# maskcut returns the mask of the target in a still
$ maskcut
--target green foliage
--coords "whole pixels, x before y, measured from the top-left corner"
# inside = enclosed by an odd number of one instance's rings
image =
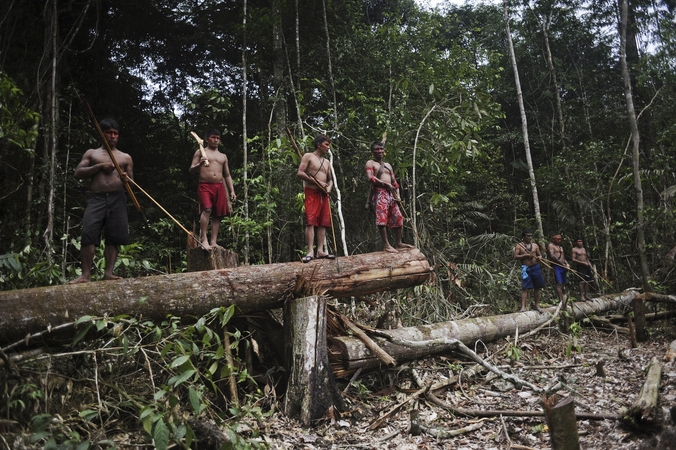
[[[505,351],[506,356],[514,361],[519,361],[521,357],[521,350],[518,346],[512,345],[510,344]]]
[[[31,110],[25,106],[26,102],[25,96],[22,91],[4,71],[0,70],[0,141],[5,140],[28,155],[33,154],[33,145],[38,136],[38,127],[40,120],[40,113]]]
[[[248,439],[257,435],[255,430],[247,437],[236,432],[239,421],[262,420],[269,414],[255,404],[261,395],[260,391],[250,391],[240,405],[236,408],[223,390],[230,376],[234,376],[238,385],[251,384],[252,380],[237,353],[244,342],[240,331],[229,332],[230,345],[226,349],[223,337],[234,311],[234,307],[214,309],[191,325],[182,325],[178,317],[170,317],[158,324],[125,316],[106,318],[83,316],[75,322],[78,332],[72,343],[74,362],[63,353],[61,368],[51,368],[50,376],[57,380],[65,379],[69,365],[84,378],[93,370],[97,370],[95,392],[77,387],[68,395],[69,401],[81,401],[80,411],[64,410],[46,409],[31,418],[31,442],[40,443],[47,448],[86,448],[96,445],[106,448],[114,443],[102,438],[107,432],[99,433],[96,442],[90,432],[91,426],[110,420],[138,421],[158,449],[167,449],[174,445],[187,447],[198,445],[190,421],[207,417],[216,418],[228,431],[233,449],[260,448],[258,442]],[[53,392],[46,393],[28,378],[24,383],[11,383],[3,414],[10,413],[17,418],[43,410],[40,405],[49,405]],[[37,374],[50,368],[38,363],[33,363]],[[227,351],[232,352],[233,364],[228,364],[226,356]],[[77,364],[78,355],[85,355],[85,360]],[[92,341],[92,333],[102,337]],[[77,392],[80,399],[69,398]],[[90,336],[86,343],[83,339],[85,335]]]

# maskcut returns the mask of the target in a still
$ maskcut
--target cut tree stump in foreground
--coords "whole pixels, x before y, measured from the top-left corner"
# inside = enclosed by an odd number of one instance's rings
[[[548,320],[557,307],[550,307],[542,314],[533,311],[494,316],[483,317],[389,330],[378,330],[380,335],[389,336],[393,342],[381,337],[372,338],[385,351],[400,363],[425,357],[448,350],[443,341],[456,339],[471,347],[480,339],[484,342],[492,341],[515,333],[518,328],[520,334],[536,328]],[[329,354],[335,374],[342,376],[346,376],[358,369],[372,369],[382,367],[381,361],[371,352],[360,339],[350,336],[329,337]],[[573,303],[571,314],[577,319],[590,315],[627,306],[639,293],[633,290],[617,294],[600,297],[588,302]],[[399,345],[394,342],[417,342],[418,345],[411,346]]]
[[[564,399],[557,395],[554,395],[548,398],[544,397],[542,403],[545,414],[546,421],[549,429],[551,444],[553,450],[580,450],[579,438],[573,397],[568,397]]]
[[[305,426],[311,425],[314,421],[326,417],[328,411],[335,405],[336,409],[343,410],[342,401],[333,376],[328,359],[326,343],[326,296],[311,296],[287,301],[284,306],[284,324],[286,347],[286,369],[289,376],[287,389],[284,402],[284,414],[298,420]]]
[[[73,321],[85,315],[114,317],[123,313],[153,320],[164,320],[167,315],[200,317],[216,307],[235,305],[237,313],[261,311],[281,307],[285,300],[295,297],[298,285],[335,297],[358,296],[422,284],[430,277],[430,268],[426,257],[417,249],[395,253],[377,252],[337,258],[333,260],[321,259],[305,264],[297,262],[249,266],[209,271],[173,274],[71,285],[64,285],[0,292],[0,344],[21,340],[28,334]]]
[[[187,249],[187,271],[192,272],[231,268],[238,267],[238,254],[222,247],[218,246],[207,251],[200,247],[191,248]]]

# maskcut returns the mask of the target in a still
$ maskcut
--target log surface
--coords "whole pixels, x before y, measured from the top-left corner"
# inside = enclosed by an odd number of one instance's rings
[[[0,343],[11,342],[21,339],[28,334],[73,321],[85,315],[114,317],[122,314],[141,316],[145,319],[161,320],[170,314],[177,316],[201,316],[216,307],[235,305],[238,313],[261,311],[281,307],[284,301],[295,296],[294,291],[299,280],[311,290],[335,297],[357,296],[423,284],[430,276],[430,266],[425,256],[417,249],[395,253],[379,252],[337,258],[333,260],[316,260],[306,264],[298,262],[238,267],[229,269],[173,274],[71,285],[63,285],[0,292]]]
[[[404,341],[421,343],[423,345],[407,346],[399,345],[382,338],[373,338],[383,349],[400,363],[421,358],[448,350],[443,341],[457,339],[471,348],[478,339],[487,342],[516,333],[517,328],[520,334],[536,328],[549,320],[556,307],[545,308],[543,314],[533,311],[475,318],[389,330],[379,330],[382,334],[390,336],[394,341]],[[349,336],[331,337],[329,344],[331,361],[334,367],[340,366],[347,370],[372,369],[382,366],[380,360],[357,338]],[[629,305],[639,293],[635,291],[626,291],[622,293],[596,298],[589,302],[577,302],[572,305],[572,314],[576,319]]]

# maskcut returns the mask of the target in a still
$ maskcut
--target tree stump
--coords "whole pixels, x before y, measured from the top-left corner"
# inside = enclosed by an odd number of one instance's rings
[[[645,342],[648,338],[647,334],[645,330],[646,323],[645,312],[646,314],[645,300],[642,295],[637,297],[632,300],[632,305],[634,313],[634,325],[636,336],[636,340],[639,342]]]
[[[545,414],[546,421],[549,428],[551,443],[552,450],[579,450],[580,446],[573,397],[568,397],[562,400],[558,395],[554,395],[548,398],[543,396],[542,403]]]
[[[289,417],[297,419],[305,426],[309,426],[313,422],[326,416],[328,410],[336,404],[337,409],[342,409],[342,402],[329,364],[326,343],[326,297],[311,296],[303,298],[290,300],[284,306],[284,324],[286,348],[286,362],[289,379],[284,404],[284,412]]]
[[[233,268],[238,267],[238,254],[222,247],[213,247],[209,252],[199,247],[187,249],[187,272],[194,272],[220,269]]]

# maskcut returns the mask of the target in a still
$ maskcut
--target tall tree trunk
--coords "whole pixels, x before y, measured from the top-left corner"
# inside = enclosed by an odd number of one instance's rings
[[[49,169],[47,203],[47,225],[43,236],[45,244],[45,250],[48,266],[52,265],[52,247],[54,231],[54,208],[55,186],[55,172],[57,145],[58,105],[57,80],[58,40],[58,9],[57,0],[52,0],[52,8],[50,24],[51,26],[50,34],[52,55],[51,62],[50,93],[49,91],[50,105],[50,125],[48,133],[49,147]]]
[[[558,83],[556,70],[553,61],[549,39],[549,33],[552,17],[552,13],[551,11],[545,22],[544,18],[540,23],[543,34],[547,61],[549,70],[552,77],[552,81],[557,113],[559,124],[559,130],[562,148],[566,147],[565,125],[560,94],[560,89]],[[553,10],[556,2],[550,6]]]
[[[326,45],[328,64],[328,73],[331,86],[333,101],[333,129],[335,133],[339,133],[337,102],[337,95],[333,76],[331,52],[330,47],[330,37],[328,23],[326,4],[326,0],[322,0],[324,26],[326,38]],[[331,167],[334,184],[334,189],[337,195],[336,209],[338,213],[344,250],[345,255],[348,255],[347,245],[345,241],[344,234],[345,227],[342,212],[342,205],[340,188],[333,165],[333,156],[331,153]],[[336,157],[341,173],[343,173],[340,153],[335,145],[331,152],[336,154]]]
[[[273,36],[273,73],[274,87],[276,99],[274,104],[276,131],[277,136],[280,137],[285,134],[286,124],[286,97],[283,89],[284,81],[284,72],[285,58],[283,46],[281,5],[280,4],[281,0],[273,0],[272,4]]]
[[[244,205],[245,219],[248,223],[249,218],[248,197],[248,155],[247,122],[247,31],[246,27],[247,19],[247,0],[243,1],[243,36],[242,59],[242,78],[243,82],[242,89],[242,124],[243,128],[242,132],[243,146],[243,187]],[[244,264],[249,265],[250,250],[249,243],[250,237],[248,229],[246,227],[245,235]]]
[[[532,160],[529,143],[528,130],[528,126],[523,97],[516,59],[509,23],[508,4],[508,0],[503,0],[503,8],[506,33],[515,80],[518,102],[521,116],[522,128],[522,132],[530,182],[533,198],[534,212],[538,230],[540,237],[544,237],[543,227],[536,182]]]
[[[628,12],[628,0],[621,0],[620,45],[620,61],[622,76],[624,84],[625,98],[633,145],[632,152],[633,176],[636,201],[637,225],[637,244],[644,291],[650,291],[649,274],[647,259],[645,252],[644,207],[641,177],[639,168],[640,152],[640,137],[633,100],[632,92],[631,79],[626,54],[627,34]]]

